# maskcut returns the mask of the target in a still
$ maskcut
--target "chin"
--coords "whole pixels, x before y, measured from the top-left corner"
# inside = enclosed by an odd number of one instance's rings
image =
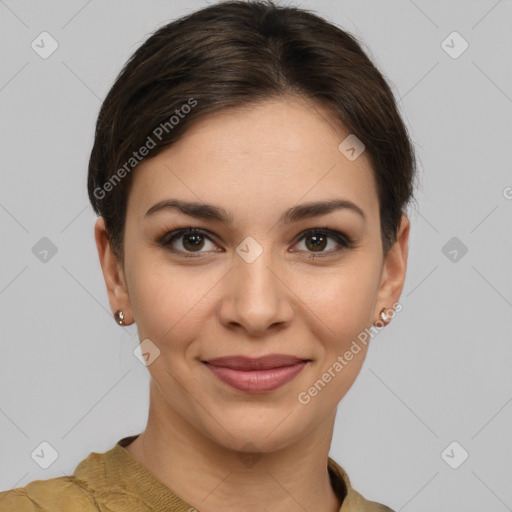
[[[304,416],[300,417],[301,426],[292,424],[299,418],[298,414],[280,411],[273,413],[265,413],[256,411],[242,413],[234,411],[232,415],[228,413],[223,414],[221,426],[209,417],[208,424],[203,426],[214,428],[206,434],[218,444],[232,450],[236,451],[268,453],[277,451],[291,445],[307,435],[304,429]]]

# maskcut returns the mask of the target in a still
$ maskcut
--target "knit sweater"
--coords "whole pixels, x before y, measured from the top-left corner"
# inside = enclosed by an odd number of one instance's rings
[[[200,512],[182,499],[166,486],[132,456],[124,447],[131,443],[138,435],[134,435],[120,439],[113,448],[104,453],[93,452],[80,462],[72,475],[43,480],[36,480],[24,486],[0,493],[0,512],[187,512]],[[338,512],[393,512],[390,508],[378,503],[367,500],[354,490],[345,471],[333,460],[328,457],[328,469],[333,489],[342,504]]]

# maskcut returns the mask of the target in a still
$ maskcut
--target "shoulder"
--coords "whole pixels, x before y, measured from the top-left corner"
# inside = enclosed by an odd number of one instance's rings
[[[0,492],[0,512],[51,512],[68,512],[72,510],[83,512],[96,512],[99,510],[95,505],[94,499],[78,484],[73,476],[65,476],[46,480],[36,480],[23,487],[19,487],[8,491]]]
[[[378,502],[368,500],[364,497],[352,487],[350,480],[345,470],[335,461],[329,457],[328,462],[328,467],[330,471],[334,475],[334,479],[333,483],[340,494],[343,495],[342,505],[339,512],[395,512],[394,510]]]
[[[344,501],[343,506],[346,506],[347,512],[395,512],[394,510],[383,504],[365,499],[361,494],[352,488],[351,488],[346,498],[346,505]],[[342,511],[345,512],[345,510],[342,506]]]
[[[360,508],[356,510],[360,510],[366,512],[395,512],[394,510],[383,504],[365,499],[361,494],[354,490],[352,490],[352,495],[353,500],[357,502]]]
[[[73,475],[69,475],[45,480],[35,480],[24,486],[0,493],[0,512],[107,512],[148,512],[153,509],[145,502],[138,489],[127,488],[119,473],[113,470],[112,475],[105,466],[103,454],[91,453],[86,459],[79,463]]]

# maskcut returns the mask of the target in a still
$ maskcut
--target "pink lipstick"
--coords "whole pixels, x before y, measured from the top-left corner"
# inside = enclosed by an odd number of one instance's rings
[[[299,374],[309,360],[302,359],[294,356],[279,354],[270,354],[259,358],[252,358],[244,356],[228,356],[202,361],[209,370],[222,381],[241,391],[255,393],[268,392],[276,389],[290,381]]]

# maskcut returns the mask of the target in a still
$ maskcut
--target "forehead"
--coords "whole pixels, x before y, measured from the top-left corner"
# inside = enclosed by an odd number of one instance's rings
[[[221,205],[230,212],[238,207],[257,215],[275,205],[290,205],[305,201],[345,198],[358,203],[370,217],[378,213],[376,188],[372,168],[364,151],[356,160],[349,160],[338,146],[351,134],[335,121],[331,113],[319,104],[291,98],[269,100],[247,108],[226,110],[208,116],[197,122],[173,145],[163,150],[155,157],[145,160],[135,169],[129,200],[128,211],[136,210],[139,217],[156,202],[173,197]]]

